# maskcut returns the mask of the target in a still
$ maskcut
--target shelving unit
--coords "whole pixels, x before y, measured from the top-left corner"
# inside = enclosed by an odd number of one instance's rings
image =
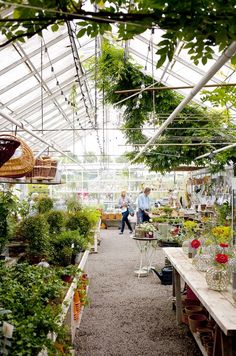
[[[201,341],[200,337],[197,333],[193,333],[192,331],[192,334],[201,352],[203,356],[208,356],[208,354],[206,350]]]

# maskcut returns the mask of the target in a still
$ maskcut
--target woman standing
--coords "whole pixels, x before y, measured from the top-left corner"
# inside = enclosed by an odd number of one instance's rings
[[[123,234],[125,226],[125,222],[126,223],[131,233],[133,232],[131,225],[128,219],[129,213],[129,209],[128,211],[129,206],[131,203],[130,199],[126,196],[126,192],[124,191],[122,191],[121,194],[121,196],[118,203],[120,210],[121,208],[122,217],[122,221],[121,230],[119,234]]]

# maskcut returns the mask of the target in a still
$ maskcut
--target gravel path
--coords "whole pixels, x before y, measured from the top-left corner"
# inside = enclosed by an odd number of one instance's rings
[[[201,354],[189,333],[188,328],[184,326],[176,327],[175,315],[171,307],[171,297],[172,287],[161,285],[159,279],[151,273],[148,277],[138,278],[133,273],[139,261],[139,255],[135,243],[126,231],[124,235],[119,236],[117,230],[102,230],[102,241],[98,254],[93,254],[89,256],[88,272],[90,277],[90,286],[89,290],[90,306],[85,309],[81,325],[76,340],[77,356],[174,356],[200,356]],[[155,260],[158,269],[164,266],[164,257],[161,249],[158,249]]]

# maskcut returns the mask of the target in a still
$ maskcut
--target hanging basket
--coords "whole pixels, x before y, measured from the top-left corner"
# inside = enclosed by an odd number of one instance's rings
[[[20,146],[20,142],[15,136],[9,135],[0,135],[0,167],[2,167],[4,163],[6,163],[13,155],[14,154],[16,149]]]
[[[32,170],[34,166],[35,161],[33,153],[29,146],[19,137],[17,137],[17,139],[20,143],[21,153],[22,154],[18,157],[10,159],[5,163],[4,163],[0,169],[0,177],[13,178],[19,178],[24,176]],[[13,136],[8,136],[11,137]]]

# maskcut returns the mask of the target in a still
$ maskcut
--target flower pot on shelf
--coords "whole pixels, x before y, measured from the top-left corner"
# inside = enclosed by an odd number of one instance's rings
[[[195,313],[195,314],[201,312],[202,312],[203,309],[202,306],[198,305],[190,305],[185,307],[185,311],[187,315],[191,315]]]
[[[191,331],[195,333],[199,327],[205,326],[207,322],[207,318],[206,315],[202,314],[197,314],[197,313],[188,316],[189,326],[191,330]]]

